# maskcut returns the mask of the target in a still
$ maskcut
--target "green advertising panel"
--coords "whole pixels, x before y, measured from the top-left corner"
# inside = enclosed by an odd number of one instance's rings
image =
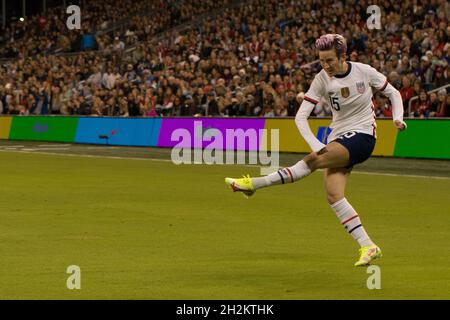
[[[10,134],[9,138],[12,140],[31,140],[44,141],[67,142],[74,142],[78,122],[78,118],[73,117],[55,117],[50,116],[46,117],[14,117],[12,122]]]
[[[450,159],[450,120],[407,120],[408,129],[405,131],[398,134],[394,154],[397,157],[410,157],[427,158]]]

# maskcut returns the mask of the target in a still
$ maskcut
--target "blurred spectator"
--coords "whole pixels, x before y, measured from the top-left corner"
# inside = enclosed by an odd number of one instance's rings
[[[438,99],[439,109],[438,116],[443,117],[450,117],[450,95],[448,95],[445,89],[443,89],[438,92]]]
[[[446,67],[437,67],[434,72],[433,81],[434,87],[441,87],[445,85],[450,83],[450,81],[448,75],[448,68]]]
[[[289,91],[288,94],[288,98],[286,112],[286,116],[291,116],[295,117],[299,109],[304,97],[304,92],[302,96],[300,92],[297,96],[296,96],[294,91]]]
[[[423,90],[420,92],[419,99],[412,102],[411,112],[413,112],[415,117],[419,117],[423,118],[424,117],[428,117],[430,110],[430,102],[427,92]]]
[[[375,112],[376,116],[381,118],[388,117],[392,117],[392,105],[387,97],[382,94],[378,93],[375,96]]]
[[[410,78],[407,76],[403,76],[402,79],[402,88],[400,89],[400,93],[403,101],[404,109],[405,110],[407,110],[409,101],[414,95],[414,90],[411,86]]]
[[[266,105],[264,108],[262,116],[268,118],[270,118],[275,117],[275,113],[273,107],[269,105]]]
[[[212,116],[220,116],[219,107],[216,99],[214,93],[211,92],[207,94],[207,99],[206,110],[203,112],[202,113],[203,115]]]
[[[429,94],[431,95],[430,96],[429,117],[436,117],[439,111],[439,103],[437,94],[434,92]]]

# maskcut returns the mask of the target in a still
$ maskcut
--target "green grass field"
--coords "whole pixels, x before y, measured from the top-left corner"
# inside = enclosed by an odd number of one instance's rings
[[[1,183],[0,188],[0,299],[450,299],[450,196],[450,178],[438,179],[353,173],[349,183],[347,197],[358,211],[367,231],[383,250],[384,257],[376,263],[381,269],[381,290],[367,290],[367,268],[354,268],[358,247],[341,226],[325,200],[320,171],[296,184],[261,190],[250,200],[229,191],[223,181],[224,176],[239,176],[244,173],[260,175],[257,167],[192,165],[176,166],[169,162],[37,154],[13,152],[0,152]],[[81,267],[81,290],[68,290],[66,269],[70,264]]]

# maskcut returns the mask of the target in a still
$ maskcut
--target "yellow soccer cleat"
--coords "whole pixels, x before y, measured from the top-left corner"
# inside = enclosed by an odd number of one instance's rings
[[[248,198],[253,195],[256,191],[253,186],[251,179],[249,175],[247,175],[242,178],[238,179],[229,178],[225,178],[225,182],[233,191],[234,192],[242,192],[245,197]]]
[[[372,246],[363,247],[359,249],[360,255],[360,259],[356,262],[354,266],[358,267],[359,266],[365,266],[369,265],[371,261],[382,257],[382,253],[380,248],[376,245],[372,245]]]

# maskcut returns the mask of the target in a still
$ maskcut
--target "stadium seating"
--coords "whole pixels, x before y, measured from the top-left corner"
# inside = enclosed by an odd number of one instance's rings
[[[341,33],[348,39],[348,60],[369,63],[386,75],[392,84],[400,90],[403,96],[406,115],[414,117],[450,117],[450,99],[447,92],[428,96],[427,91],[449,84],[448,66],[450,55],[449,25],[450,5],[445,1],[419,1],[417,6],[391,1],[382,3],[381,30],[368,30],[366,26],[366,7],[356,1],[306,1],[295,3],[290,1],[258,0],[235,2],[225,0],[204,1],[200,7],[193,1],[88,1],[87,18],[82,19],[82,30],[70,31],[65,28],[63,7],[49,10],[44,20],[36,17],[8,26],[3,35],[0,56],[10,59],[3,63],[0,75],[0,113],[5,114],[35,115],[48,114],[111,116],[252,116],[274,117],[294,116],[315,74],[319,70],[314,45],[315,39],[325,33]],[[389,102],[376,96],[377,116],[389,116]],[[313,116],[330,116],[330,108],[323,100],[315,109]],[[422,93],[423,98],[409,106],[409,99]]]

